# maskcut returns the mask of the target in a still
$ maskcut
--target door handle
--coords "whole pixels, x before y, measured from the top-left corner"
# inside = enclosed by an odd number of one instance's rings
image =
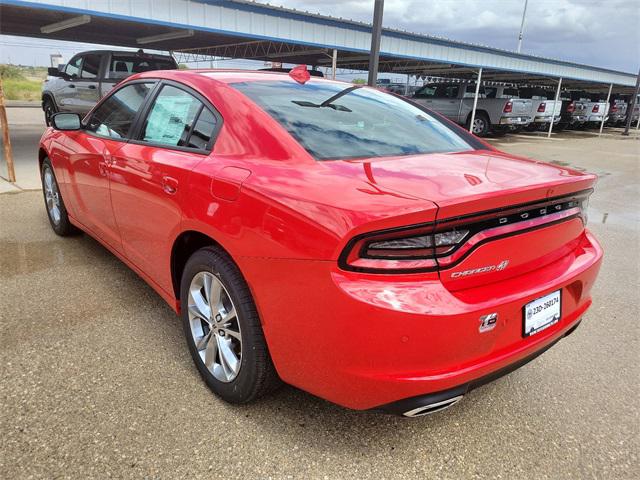
[[[75,85],[73,84],[69,84],[68,87],[71,88],[75,88]]]
[[[175,179],[171,177],[167,176],[163,176],[162,179],[162,187],[165,193],[172,195],[173,195],[177,192],[178,186],[178,181]]]
[[[96,88],[96,86],[94,85],[88,85],[88,89],[90,89],[95,90]]]

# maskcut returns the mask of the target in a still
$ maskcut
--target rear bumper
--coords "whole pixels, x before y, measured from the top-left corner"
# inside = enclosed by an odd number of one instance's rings
[[[491,284],[450,292],[440,281],[437,274],[391,275],[369,275],[339,270],[333,262],[316,262],[300,260],[240,259],[240,266],[254,292],[270,351],[277,370],[284,381],[338,404],[355,409],[394,409],[389,406],[406,399],[472,388],[498,372],[512,369],[525,359],[547,348],[560,339],[579,322],[591,303],[590,291],[600,268],[603,250],[589,232],[584,232],[573,252],[537,270]],[[522,308],[526,303],[558,289],[562,290],[562,317],[558,323],[530,337],[522,338]],[[498,323],[492,331],[479,333],[480,317],[493,312],[498,313]]]
[[[526,125],[532,122],[532,118],[528,116],[517,116],[515,117],[501,117],[500,122],[501,125]]]
[[[534,123],[540,123],[544,124],[544,123],[548,124],[551,120],[551,116],[538,116],[534,117]],[[554,124],[557,124],[560,120],[561,116],[560,115],[556,115],[553,120]]]
[[[532,361],[552,347],[561,339],[569,335],[575,331],[581,322],[579,321],[562,336],[537,351],[490,374],[467,383],[444,391],[427,394],[400,400],[374,409],[375,410],[402,416],[419,416],[408,413],[419,411],[425,406],[439,406],[445,404],[449,406],[454,404],[466,394],[475,389],[509,374]],[[440,411],[439,407],[432,411]],[[456,399],[452,403],[451,399]]]

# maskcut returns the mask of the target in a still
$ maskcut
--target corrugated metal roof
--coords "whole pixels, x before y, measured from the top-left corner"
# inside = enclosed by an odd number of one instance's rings
[[[230,56],[330,66],[329,50],[338,49],[340,67],[366,69],[370,44],[370,24],[241,0],[127,0],[92,2],[88,0],[0,0],[2,33],[136,47],[138,37],[188,29],[196,32],[187,38],[162,41],[144,47],[165,50],[190,50],[207,48],[204,54]],[[570,79],[602,85],[611,83],[632,88],[636,75],[603,68],[518,53],[486,46],[460,42],[439,37],[385,28],[381,40],[380,70],[421,75],[470,75],[472,69],[485,68],[485,78],[515,79],[525,77]],[[89,24],[47,35],[40,33],[40,26],[79,14],[89,14],[93,18]],[[443,72],[444,65],[455,67]]]

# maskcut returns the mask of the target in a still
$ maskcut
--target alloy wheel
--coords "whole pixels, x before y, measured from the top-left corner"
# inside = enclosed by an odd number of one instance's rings
[[[473,125],[473,129],[472,129],[474,134],[479,134],[483,132],[484,132],[485,126],[485,122],[483,119],[479,118],[475,118],[474,121]]]
[[[203,271],[196,274],[191,281],[189,289],[188,302],[188,314],[192,337],[201,360],[212,375],[218,380],[225,383],[233,381],[237,376],[240,370],[242,361],[242,342],[241,331],[236,309],[226,288],[217,276],[210,272]]]
[[[49,216],[55,225],[59,225],[61,220],[61,207],[60,196],[57,184],[52,171],[47,165],[44,171],[44,189],[46,204]]]

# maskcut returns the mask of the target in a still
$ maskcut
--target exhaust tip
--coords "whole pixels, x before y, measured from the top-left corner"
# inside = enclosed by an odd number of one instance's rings
[[[433,414],[446,409],[456,404],[462,399],[464,395],[459,395],[454,397],[441,401],[420,406],[411,410],[407,411],[402,414],[404,417],[413,418]]]

